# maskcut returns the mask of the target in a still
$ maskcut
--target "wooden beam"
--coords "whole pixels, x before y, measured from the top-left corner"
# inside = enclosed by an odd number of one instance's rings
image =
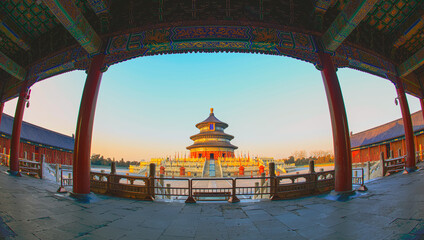
[[[44,0],[44,2],[50,10],[56,17],[61,23],[80,44],[89,54],[95,54],[99,52],[101,47],[101,39],[88,22],[73,1],[65,0]]]
[[[409,74],[424,64],[424,48],[419,49],[414,55],[409,58],[397,67],[398,72],[401,77],[403,77]]]
[[[394,47],[398,48],[404,44],[410,39],[419,31],[423,28],[424,24],[424,16],[422,16],[416,20],[394,43]]]
[[[406,85],[407,87],[407,93],[411,95],[419,98],[423,98],[424,94],[422,93],[424,93],[421,81],[419,76],[414,73],[412,73],[400,79],[404,82],[405,87]],[[410,88],[412,87],[413,89]]]
[[[14,23],[12,19],[10,19],[4,11],[0,10],[0,31],[2,31],[9,39],[15,43],[21,48],[27,51],[30,49],[29,39],[26,35],[23,30]]]
[[[87,0],[88,3],[93,10],[96,14],[97,15],[105,14],[109,14],[110,0]]]
[[[378,0],[350,0],[347,4],[339,14],[330,26],[328,30],[323,34],[322,39],[323,46],[324,46],[326,51],[334,52],[349,35],[367,15],[368,13],[374,6]]]
[[[324,14],[325,14],[329,7],[335,5],[333,4],[337,1],[333,0],[317,0],[315,3],[314,7],[315,9],[315,13]]]
[[[7,56],[4,53],[0,52],[0,68],[4,70],[19,80],[22,81],[25,79],[26,74],[26,70],[11,59]]]

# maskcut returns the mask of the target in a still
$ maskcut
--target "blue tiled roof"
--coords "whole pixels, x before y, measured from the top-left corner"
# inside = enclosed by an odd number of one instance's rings
[[[68,150],[73,151],[74,147],[74,139],[73,137],[58,133],[23,121],[21,131],[21,140],[26,140],[35,143]],[[1,122],[0,127],[0,132],[7,135],[12,136],[12,131],[14,118],[6,114],[2,114]]]
[[[404,137],[404,127],[402,118],[396,120],[379,126],[359,133],[353,134],[350,139],[351,139],[351,147],[355,148],[376,143],[385,141],[400,137]],[[419,131],[424,129],[424,124],[422,112],[419,111],[412,114],[411,116],[413,127],[413,132]]]

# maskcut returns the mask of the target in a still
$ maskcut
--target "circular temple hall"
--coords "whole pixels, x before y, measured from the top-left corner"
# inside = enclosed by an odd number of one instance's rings
[[[234,150],[238,148],[230,143],[234,136],[224,133],[224,129],[228,128],[228,124],[223,122],[216,118],[213,112],[213,108],[212,107],[209,117],[200,123],[196,124],[196,129],[197,127],[201,132],[189,138],[195,142],[191,145],[186,148],[190,151],[190,158],[205,158],[208,160],[212,159],[225,158],[234,158]]]

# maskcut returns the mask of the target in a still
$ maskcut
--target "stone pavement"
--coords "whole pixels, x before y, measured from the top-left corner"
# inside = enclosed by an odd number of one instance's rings
[[[0,166],[0,239],[180,239],[358,239],[424,239],[424,170],[406,175],[397,174],[368,183],[368,192],[345,202],[330,200],[328,195],[291,200],[279,201],[243,202],[234,204],[207,202],[188,204],[176,202],[147,202],[103,196],[97,196],[99,201],[92,203],[79,203],[61,194],[56,194],[57,184],[25,176],[20,178],[7,175],[5,167]]]

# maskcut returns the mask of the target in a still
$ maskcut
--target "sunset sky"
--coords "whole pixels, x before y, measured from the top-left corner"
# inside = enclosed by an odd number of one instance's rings
[[[320,72],[311,64],[286,57],[252,54],[198,53],[152,56],[139,58],[111,66],[108,71],[104,73],[100,89],[94,125],[92,152],[116,159],[139,160],[187,153],[186,147],[192,144],[190,136],[199,132],[195,125],[207,118],[211,107],[215,109],[215,117],[230,125],[224,132],[236,136],[232,143],[240,148],[235,152],[266,157],[284,158],[299,150],[332,150],[332,133],[327,100]],[[337,73],[340,81],[347,111],[350,130],[356,133],[401,117],[400,107],[393,104],[397,93],[392,83],[387,80],[351,69],[339,69]],[[86,76],[84,71],[75,71],[51,78],[35,84],[31,92],[30,107],[25,109],[24,120],[43,127],[68,135],[74,134],[81,96]],[[16,99],[5,103],[5,114],[15,115]],[[411,112],[420,110],[418,98],[407,96]]]

